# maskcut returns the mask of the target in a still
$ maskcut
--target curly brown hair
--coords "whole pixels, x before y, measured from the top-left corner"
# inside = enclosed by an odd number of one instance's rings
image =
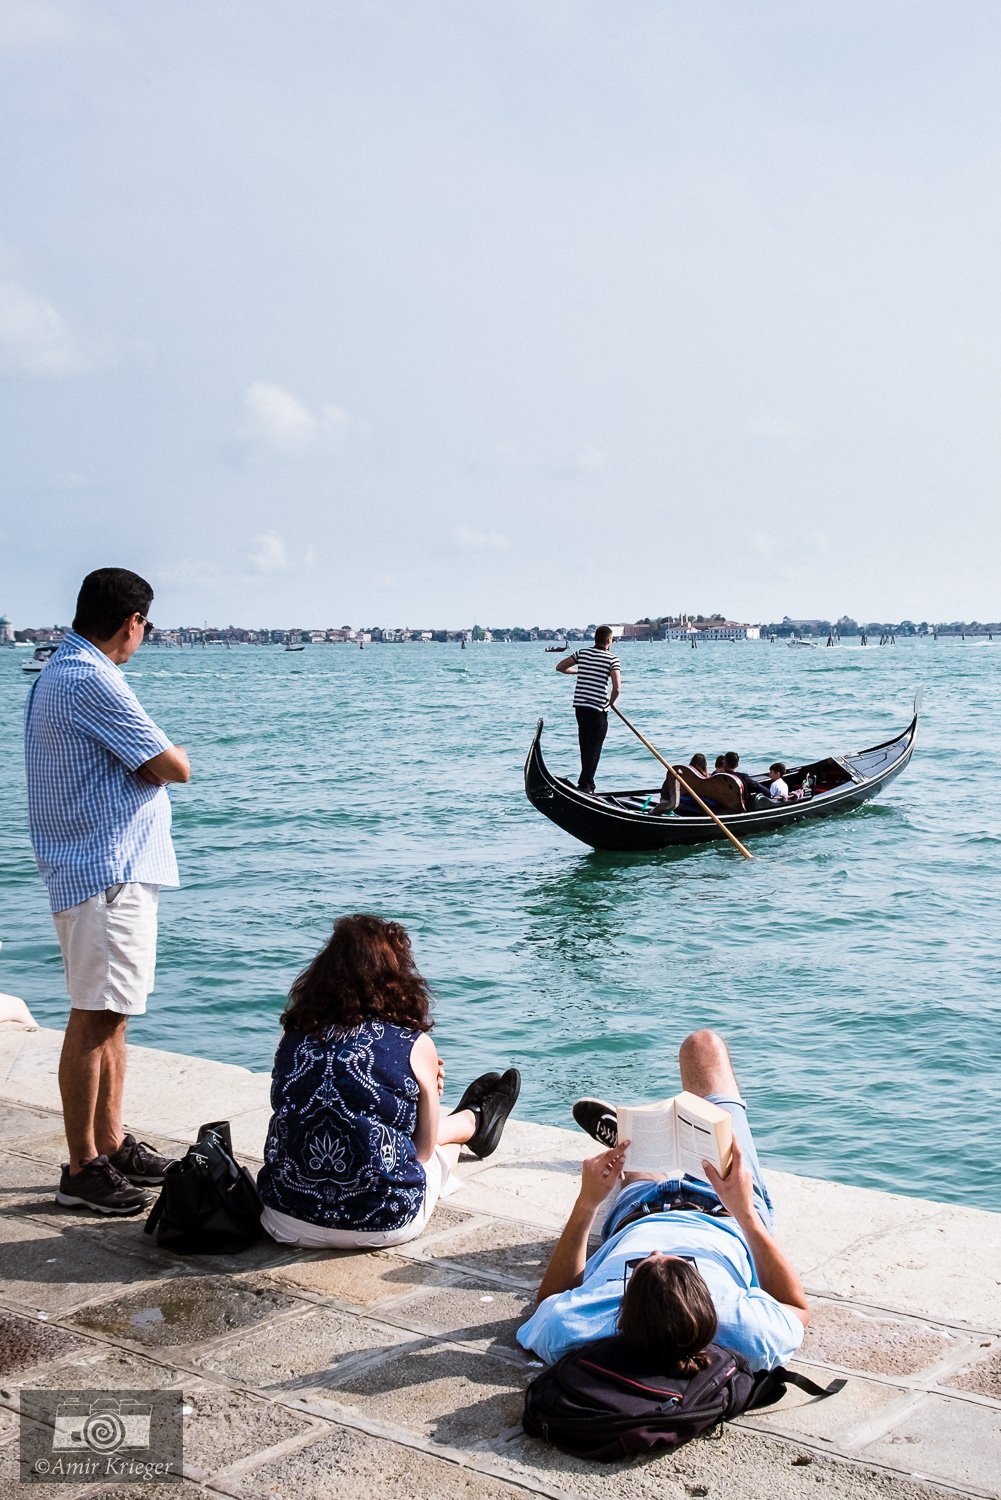
[[[332,1027],[353,1027],[366,1020],[378,1020],[429,1032],[432,1028],[430,989],[415,964],[409,936],[401,924],[363,913],[339,917],[327,944],[294,981],[280,1022],[285,1029],[316,1035]]]
[[[716,1335],[718,1320],[708,1287],[695,1265],[674,1255],[646,1259],[637,1265],[625,1288],[618,1323],[618,1332],[638,1354],[659,1356],[681,1374],[692,1374],[710,1361],[704,1351]]]

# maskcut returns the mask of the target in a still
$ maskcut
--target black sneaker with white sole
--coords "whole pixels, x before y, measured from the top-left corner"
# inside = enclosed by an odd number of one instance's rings
[[[69,1207],[86,1207],[102,1214],[125,1216],[141,1213],[152,1200],[150,1195],[132,1184],[114,1167],[106,1155],[100,1155],[85,1164],[77,1174],[70,1175],[68,1165],[63,1166],[55,1201],[61,1205]]]
[[[134,1184],[149,1186],[157,1186],[162,1184],[165,1171],[172,1159],[160,1154],[149,1143],[138,1141],[132,1134],[126,1134],[121,1146],[109,1159],[112,1167]]]
[[[572,1111],[574,1120],[594,1139],[607,1148],[614,1148],[618,1142],[617,1117],[615,1108],[604,1101],[592,1098],[582,1098],[575,1103]]]

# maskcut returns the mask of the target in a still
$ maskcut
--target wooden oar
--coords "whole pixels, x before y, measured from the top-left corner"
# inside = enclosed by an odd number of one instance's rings
[[[641,742],[670,773],[680,785],[681,789],[691,797],[718,826],[739,852],[749,861],[753,858],[750,852],[739,840],[690,785],[615,705],[611,704],[612,709],[622,721],[637,737]]]

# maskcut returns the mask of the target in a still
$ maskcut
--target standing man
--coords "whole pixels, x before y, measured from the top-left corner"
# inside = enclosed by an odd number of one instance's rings
[[[617,700],[621,689],[620,662],[611,651],[613,631],[610,625],[601,625],[595,631],[594,646],[580,649],[556,664],[556,671],[577,676],[573,702],[578,726],[581,766],[578,789],[589,794],[595,790],[594,779],[608,725],[607,708]],[[610,697],[608,693],[609,680],[611,684]]]
[[[24,711],[29,816],[33,848],[48,891],[62,953],[71,1007],[58,1072],[69,1155],[55,1201],[117,1215],[140,1213],[150,1200],[141,1185],[160,1183],[168,1160],[124,1130],[122,1115],[127,1017],[143,1014],[154,982],[158,888],[180,883],[170,834],[171,810],[166,784],[188,782],[191,767],[184,749],[173,744],[144,711],[120,670],[153,628],[147,616],[154,592],[143,578],[125,569],[105,568],[88,574],[80,589],[73,626],[33,686]]]

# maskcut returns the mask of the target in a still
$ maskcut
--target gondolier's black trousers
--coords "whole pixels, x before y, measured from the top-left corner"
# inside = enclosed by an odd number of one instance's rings
[[[578,788],[585,792],[593,792],[595,788],[594,779],[608,727],[608,712],[576,705],[575,711],[578,727],[581,767]]]

